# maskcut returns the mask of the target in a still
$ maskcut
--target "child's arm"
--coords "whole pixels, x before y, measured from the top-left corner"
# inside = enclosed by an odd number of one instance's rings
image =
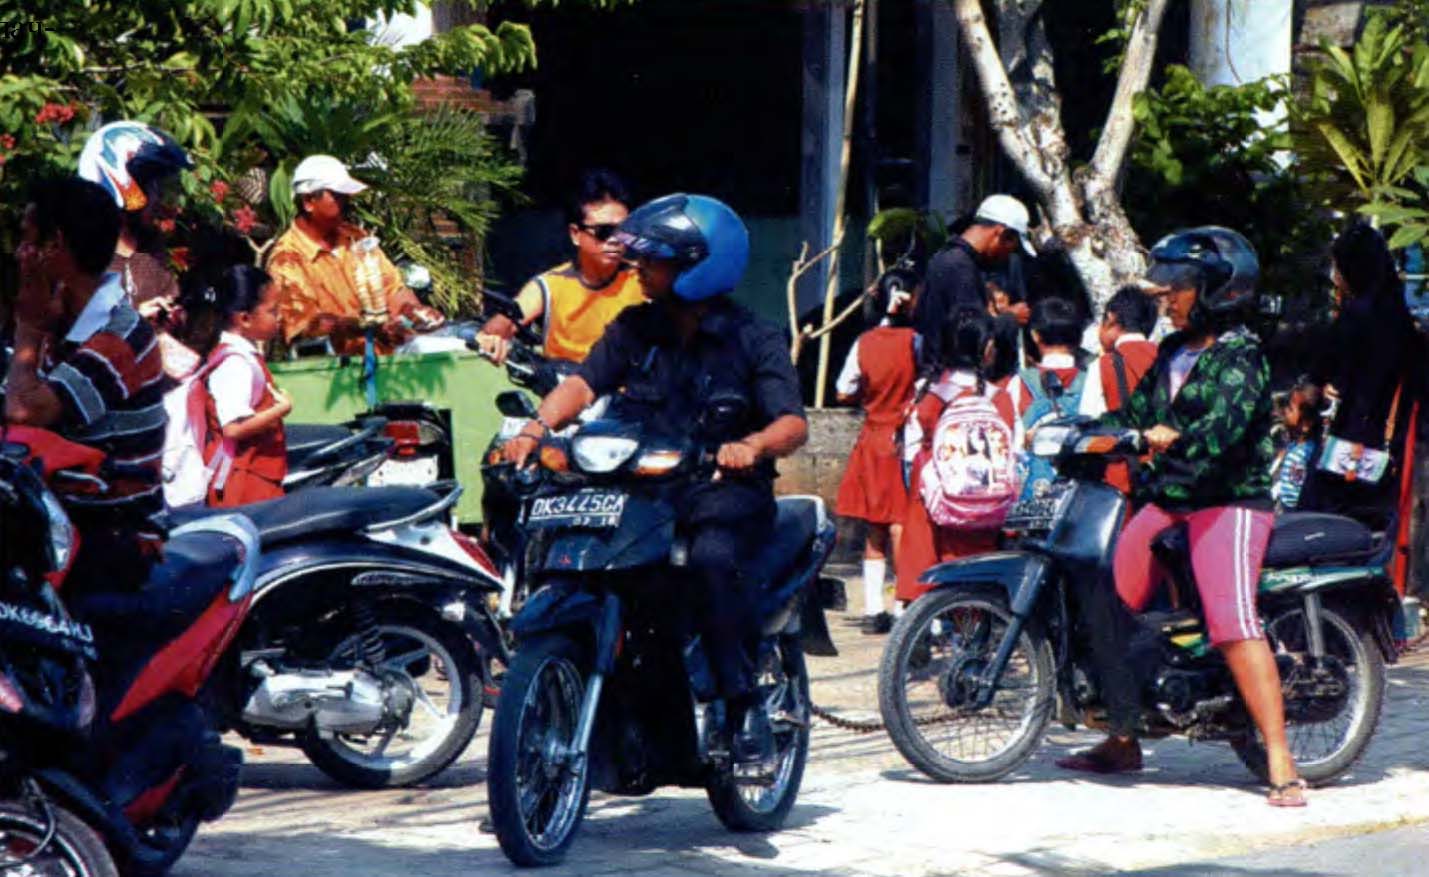
[[[292,399],[283,391],[270,385],[269,390],[275,400],[271,406],[252,415],[234,420],[222,427],[223,437],[227,440],[237,442],[253,438],[281,423],[282,419],[292,410]]]
[[[837,401],[843,404],[851,404],[857,402],[861,394],[863,379],[858,360],[858,340],[856,339],[849,351],[835,383]]]

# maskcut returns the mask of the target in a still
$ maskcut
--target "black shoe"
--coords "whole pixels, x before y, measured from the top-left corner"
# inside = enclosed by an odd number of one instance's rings
[[[760,764],[772,760],[775,754],[773,731],[766,709],[762,703],[751,706],[745,710],[742,724],[732,737],[732,757],[737,764]]]
[[[893,622],[892,616],[887,612],[880,612],[875,615],[864,615],[860,623],[861,632],[866,635],[878,635],[887,634],[891,629]]]

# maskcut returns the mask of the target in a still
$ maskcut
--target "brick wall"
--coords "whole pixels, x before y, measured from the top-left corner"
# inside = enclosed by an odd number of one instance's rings
[[[478,112],[490,112],[494,105],[489,92],[474,88],[469,81],[449,76],[438,76],[431,79],[417,81],[413,85],[413,90],[422,109],[430,110],[446,104]]]

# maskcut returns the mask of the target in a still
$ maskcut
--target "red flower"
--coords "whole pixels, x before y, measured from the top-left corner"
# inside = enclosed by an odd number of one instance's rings
[[[232,215],[235,228],[241,233],[246,235],[250,233],[257,223],[258,218],[256,213],[249,205],[243,205],[233,211]]]
[[[230,190],[229,184],[222,180],[215,180],[211,183],[210,190],[212,195],[216,202],[223,202],[226,198]]]
[[[47,102],[36,115],[35,120],[37,124],[45,124],[53,122],[61,124],[67,124],[75,117],[75,109],[70,105]]]
[[[11,134],[7,133],[0,136],[0,148],[8,150],[14,148],[16,144],[15,137]]]
[[[173,267],[180,273],[187,271],[190,266],[190,249],[187,247],[176,247],[169,250],[170,260]]]
[[[156,226],[163,234],[168,235],[173,233],[176,227],[176,223],[174,219],[158,219],[155,224]]]

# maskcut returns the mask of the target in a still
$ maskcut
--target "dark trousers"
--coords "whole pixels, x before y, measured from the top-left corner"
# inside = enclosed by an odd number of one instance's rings
[[[1155,633],[1145,629],[1117,594],[1111,571],[1077,570],[1070,578],[1073,600],[1077,608],[1079,633],[1089,648],[1092,668],[1103,705],[1107,708],[1110,733],[1120,736],[1133,736],[1138,726],[1141,709],[1141,693],[1157,659],[1158,646]]]
[[[689,540],[688,568],[694,590],[689,606],[694,612],[695,629],[700,633],[722,698],[736,702],[746,700],[754,688],[749,643],[756,633],[759,584],[743,572],[772,532],[774,513],[772,487],[766,479],[744,481],[731,480],[699,485],[683,497],[681,525]]]

